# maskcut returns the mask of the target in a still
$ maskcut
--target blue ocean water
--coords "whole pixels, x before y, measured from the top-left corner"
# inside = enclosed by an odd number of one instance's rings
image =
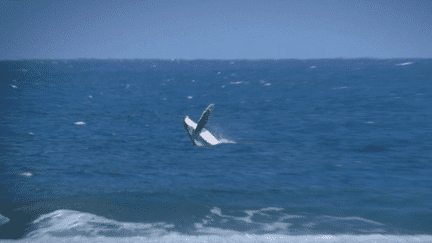
[[[0,110],[1,114],[0,207],[0,238],[13,242],[55,242],[60,240],[75,242],[270,242],[296,241],[301,242],[357,242],[361,241],[392,242],[432,242],[432,59],[233,60],[84,60],[48,60],[0,61],[1,83]],[[185,115],[196,121],[210,102],[216,104],[206,128],[225,144],[200,149],[192,144],[181,122]]]

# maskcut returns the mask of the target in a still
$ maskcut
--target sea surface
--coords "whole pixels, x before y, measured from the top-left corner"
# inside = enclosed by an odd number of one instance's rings
[[[71,60],[42,60],[0,61],[0,241],[9,242],[432,242],[432,59],[344,59],[288,60],[109,60],[75,59]],[[187,115],[196,122],[206,107],[213,102],[215,109],[206,128],[223,143],[217,146],[197,147],[192,144],[182,124],[182,118]]]

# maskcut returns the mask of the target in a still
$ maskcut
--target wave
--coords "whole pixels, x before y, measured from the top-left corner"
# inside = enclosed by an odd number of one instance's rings
[[[48,236],[38,239],[34,238],[28,239],[23,239],[15,241],[4,241],[7,242],[25,243],[30,242],[34,243],[45,242],[84,242],[88,243],[97,242],[114,242],[118,243],[135,242],[169,242],[173,243],[182,242],[194,243],[192,242],[209,243],[247,242],[261,243],[276,242],[296,242],[300,243],[321,242],[335,242],[339,243],[354,242],[375,242],[379,243],[384,242],[429,242],[432,240],[432,236],[426,235],[405,236],[393,235],[381,235],[377,234],[371,235],[318,235],[312,235],[292,236],[272,234],[262,235],[246,234],[242,235],[222,236],[190,236],[174,234],[170,234],[159,237],[144,237],[140,236],[136,237],[89,237],[85,236],[69,237],[62,237]]]
[[[282,208],[269,207],[256,210],[243,210],[243,216],[225,214],[220,208],[213,207],[207,215],[200,222],[196,222],[187,232],[180,232],[176,230],[176,225],[162,222],[144,223],[138,222],[122,222],[88,213],[70,210],[58,210],[41,216],[32,222],[32,231],[25,237],[14,242],[143,242],[269,242],[273,241],[278,242],[374,242],[428,242],[432,241],[432,235],[399,235],[378,233],[360,234],[339,234],[333,233],[329,234],[315,233],[311,230],[304,233],[286,231],[293,226],[297,220],[305,219],[305,216],[280,214],[277,220],[269,222],[267,219],[282,211]],[[350,221],[356,221],[376,226],[382,226],[381,223],[357,217],[338,217],[320,216],[319,221],[340,220],[344,224]],[[229,227],[228,220],[238,221],[251,227],[247,230],[243,230],[239,227]],[[304,224],[310,228],[319,222]]]

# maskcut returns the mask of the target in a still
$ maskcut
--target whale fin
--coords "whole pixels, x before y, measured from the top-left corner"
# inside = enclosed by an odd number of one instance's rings
[[[201,116],[199,120],[198,121],[195,131],[195,135],[200,134],[201,131],[207,123],[209,119],[210,116],[214,110],[214,104],[210,104],[204,111]]]

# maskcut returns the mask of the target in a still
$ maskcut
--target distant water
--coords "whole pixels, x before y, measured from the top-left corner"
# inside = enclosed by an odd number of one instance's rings
[[[13,242],[181,242],[402,242],[431,242],[432,236],[432,59],[323,59],[319,60],[214,60],[57,60],[1,61],[0,130],[0,238]],[[229,143],[209,148],[194,147],[180,122],[185,115],[196,121],[209,103],[215,103],[215,109],[206,128],[218,138]]]

